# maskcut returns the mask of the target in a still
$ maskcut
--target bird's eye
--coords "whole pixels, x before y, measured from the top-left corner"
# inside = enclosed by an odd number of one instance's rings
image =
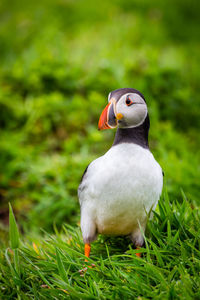
[[[126,105],[129,106],[133,104],[133,101],[129,98],[131,97],[127,96],[126,101]]]

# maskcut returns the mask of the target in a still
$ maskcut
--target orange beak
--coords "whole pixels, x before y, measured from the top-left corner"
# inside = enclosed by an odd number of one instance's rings
[[[108,123],[108,113],[110,105],[110,103],[108,103],[108,104],[104,109],[101,114],[98,124],[98,129],[101,130],[108,129],[112,128],[108,125],[107,121]]]
[[[117,122],[114,110],[114,105],[116,104],[112,101],[110,101],[107,106],[103,110],[99,120],[98,127],[99,130],[103,130],[107,129],[114,128],[117,126]]]

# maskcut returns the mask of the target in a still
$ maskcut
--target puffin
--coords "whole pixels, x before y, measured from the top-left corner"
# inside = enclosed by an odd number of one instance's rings
[[[109,93],[108,98],[108,103],[101,114],[98,125],[98,129],[101,130],[117,128],[113,144],[109,150],[102,156],[96,159],[89,164],[83,174],[78,190],[78,195],[81,213],[81,222],[80,222],[85,252],[86,261],[90,254],[91,248],[91,244],[97,237],[100,234],[111,236],[129,236],[136,249],[140,249],[143,245],[144,241],[144,234],[148,217],[156,207],[162,192],[164,174],[161,167],[155,159],[149,148],[148,137],[150,122],[146,101],[142,93],[135,89],[131,88],[120,88]],[[140,252],[135,254],[140,258]]]

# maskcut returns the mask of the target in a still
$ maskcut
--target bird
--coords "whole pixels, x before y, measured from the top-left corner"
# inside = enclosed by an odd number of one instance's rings
[[[132,88],[120,88],[109,93],[108,98],[108,103],[100,115],[98,126],[98,130],[112,129],[117,128],[113,144],[109,150],[102,156],[96,159],[89,164],[83,174],[78,190],[78,196],[80,205],[81,217],[80,225],[84,244],[85,262],[90,255],[91,244],[97,237],[100,234],[111,236],[129,236],[136,249],[140,249],[144,243],[144,234],[149,214],[155,209],[162,193],[163,183],[163,171],[151,152],[149,146],[148,137],[150,125],[149,115],[146,100],[141,92]],[[135,254],[140,257],[140,252]]]

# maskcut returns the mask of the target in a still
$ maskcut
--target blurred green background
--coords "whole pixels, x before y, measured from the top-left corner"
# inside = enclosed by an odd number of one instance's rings
[[[127,1],[123,0],[81,1],[64,0],[28,1],[4,1],[0,3],[0,185],[0,227],[3,234],[8,222],[8,201],[13,206],[18,222],[25,231],[37,232],[42,228],[50,232],[55,224],[60,227],[63,222],[74,224],[79,221],[79,208],[77,194],[77,189],[83,172],[88,163],[108,150],[112,143],[115,131],[98,132],[97,125],[99,116],[107,101],[107,94],[114,89],[125,87],[132,87],[142,91],[147,101],[151,120],[150,139],[151,150],[165,172],[165,184],[173,199],[181,199],[181,188],[192,205],[199,205],[200,179],[200,73],[199,69],[200,53],[200,21],[199,17],[200,5],[199,1],[174,0],[162,1],[157,0],[147,1],[141,0]]]

